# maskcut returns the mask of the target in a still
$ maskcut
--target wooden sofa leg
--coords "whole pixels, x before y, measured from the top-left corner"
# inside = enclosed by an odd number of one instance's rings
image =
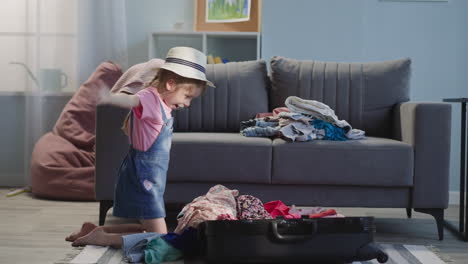
[[[406,208],[407,216],[409,218],[413,217],[412,216],[412,208]]]
[[[444,209],[438,208],[415,208],[413,209],[417,212],[429,214],[431,215],[435,218],[437,226],[438,232],[439,240],[443,240],[444,235],[443,230],[444,216]]]
[[[106,216],[107,215],[107,211],[113,206],[113,201],[111,200],[102,200],[100,201],[99,214],[99,224],[100,226],[104,225]]]

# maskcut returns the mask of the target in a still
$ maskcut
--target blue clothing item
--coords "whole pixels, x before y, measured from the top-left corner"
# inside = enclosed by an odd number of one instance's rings
[[[252,119],[245,121],[241,121],[240,129],[241,131],[249,127],[275,127],[279,125],[279,122],[277,121],[265,121],[264,118],[258,118],[256,119]]]
[[[139,233],[127,235],[122,236],[122,248],[125,259],[128,262],[134,263],[137,262],[142,262],[144,255],[144,250],[149,242],[161,236],[162,235],[158,233],[149,232],[147,233]]]
[[[200,242],[197,238],[197,231],[194,227],[189,227],[183,231],[180,235],[172,232],[165,235],[161,237],[163,239],[174,247],[182,251],[187,255],[197,255],[200,251]]]
[[[160,263],[164,262],[173,261],[183,258],[183,252],[180,250],[174,247],[170,244],[160,237],[159,237],[147,243],[145,250],[143,250],[145,263],[150,264]]]
[[[329,123],[322,120],[317,119],[313,120],[312,121],[313,126],[317,129],[322,129],[326,132],[323,138],[325,140],[344,141],[347,140],[347,139],[345,135],[344,129],[335,126]]]
[[[306,118],[309,119],[313,118],[309,115],[304,114],[300,113],[292,112],[280,112],[277,117],[291,119],[297,121],[297,120],[306,119]]]
[[[160,105],[164,123],[158,136],[150,148],[146,151],[141,151],[132,147],[132,142],[130,142],[130,150],[121,165],[118,173],[118,177],[115,189],[114,198],[113,215],[119,217],[138,219],[149,219],[162,218],[166,216],[163,196],[165,191],[166,181],[166,176],[169,163],[171,145],[173,128],[173,118],[168,119],[162,106],[163,102],[160,99]],[[131,125],[130,133],[132,134],[134,113],[131,113],[130,119]]]
[[[316,138],[315,129],[312,124],[305,124],[302,122],[293,122],[285,126],[281,127],[280,131],[282,134],[284,138],[294,141],[308,141],[312,140]]]
[[[266,137],[275,136],[279,135],[280,131],[280,126],[272,127],[262,127],[254,126],[252,127],[248,127],[242,130],[241,133],[243,136],[250,137]]]
[[[262,119],[255,119],[256,123],[256,125],[254,126],[261,127],[274,127],[279,125],[279,122],[277,121],[265,121]]]

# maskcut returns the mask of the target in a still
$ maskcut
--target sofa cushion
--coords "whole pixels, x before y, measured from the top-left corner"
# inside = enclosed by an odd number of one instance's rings
[[[395,104],[409,100],[410,68],[411,61],[407,58],[389,61],[361,63],[351,63],[297,60],[274,56],[271,60],[271,72],[272,90],[270,96],[270,109],[283,106],[286,98],[292,95],[307,99],[313,99],[324,103],[334,109],[339,119],[347,120],[353,127],[365,130],[367,135],[392,138],[392,112]]]
[[[207,87],[207,91],[201,96],[193,100],[190,107],[186,109],[174,112],[175,120],[174,127],[175,131],[182,132],[238,132],[240,127],[240,122],[254,117],[257,113],[268,112],[268,100],[267,89],[269,80],[267,74],[266,63],[263,59],[256,61],[234,62],[223,64],[208,64],[206,70],[207,78],[216,84],[216,88]]]
[[[368,137],[362,140],[334,141],[317,140],[309,142],[291,143],[276,138],[273,142],[273,163],[272,184],[308,184],[331,185],[375,186],[396,187],[413,186],[413,150],[411,145],[391,139]]]
[[[208,182],[225,183],[229,182],[234,183],[270,183],[271,175],[271,147],[272,141],[267,138],[248,138],[243,136],[238,133],[174,133],[169,167],[167,179],[170,182]]]

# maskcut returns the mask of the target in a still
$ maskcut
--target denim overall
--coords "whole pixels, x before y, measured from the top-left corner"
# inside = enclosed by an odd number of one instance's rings
[[[162,218],[166,216],[163,197],[166,183],[166,177],[169,161],[173,127],[173,118],[168,119],[162,106],[163,102],[158,98],[161,108],[164,123],[158,136],[150,148],[146,151],[140,151],[132,147],[133,119],[133,110],[131,113],[130,120],[131,124],[130,133],[130,147],[129,152],[122,163],[119,170],[117,183],[115,189],[113,215],[119,217],[138,219],[147,219]]]

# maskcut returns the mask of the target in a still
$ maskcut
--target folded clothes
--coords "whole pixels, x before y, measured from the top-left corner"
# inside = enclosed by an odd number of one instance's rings
[[[294,96],[289,96],[285,101],[285,105],[293,112],[300,113],[312,116],[342,128],[347,132],[351,129],[351,125],[347,121],[343,120],[339,120],[335,113],[333,109],[332,109],[327,105],[318,101],[312,100],[307,100]]]

